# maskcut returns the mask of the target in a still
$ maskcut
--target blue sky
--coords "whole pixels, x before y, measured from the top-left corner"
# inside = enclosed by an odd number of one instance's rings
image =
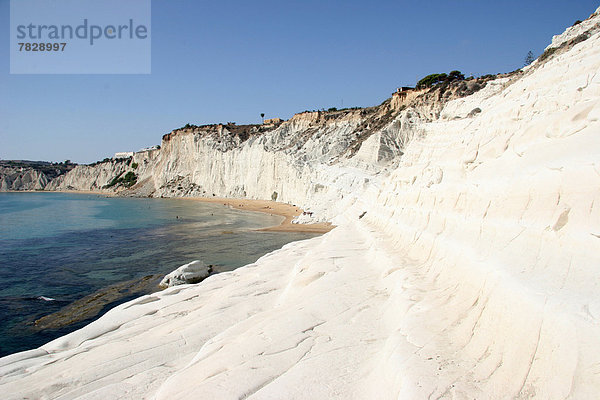
[[[529,49],[538,57],[554,34],[559,34],[576,20],[587,18],[600,4],[594,1],[419,1],[230,1],[152,0],[152,73],[148,75],[9,75],[9,0],[0,0],[1,52],[0,79],[0,158],[60,161],[67,159],[85,163],[111,156],[118,151],[132,151],[159,143],[162,135],[189,122],[197,124],[225,122],[258,123],[263,112],[269,117],[290,118],[294,113],[309,109],[376,105],[386,99],[397,86],[415,84],[416,80],[428,74],[458,69],[467,75],[507,72],[520,68]]]

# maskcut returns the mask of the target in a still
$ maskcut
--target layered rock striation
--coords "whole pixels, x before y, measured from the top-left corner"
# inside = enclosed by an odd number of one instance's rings
[[[444,96],[440,88],[418,97],[403,109],[386,106],[335,113],[305,113],[262,133],[259,126],[235,135],[226,126],[194,127],[167,135],[159,152],[134,156],[139,181],[122,193],[168,196],[200,194],[276,199],[310,207],[320,218],[331,219],[338,226],[324,236],[290,244],[236,271],[213,275],[196,285],[179,285],[119,306],[85,328],[28,352],[0,359],[0,387],[7,398],[145,398],[168,399],[375,398],[379,399],[454,398],[503,399],[507,398],[594,399],[600,387],[600,273],[600,81],[600,18],[597,13],[553,39],[550,53],[521,72],[491,80],[482,89],[466,97]],[[58,185],[89,185],[81,168],[66,175]]]

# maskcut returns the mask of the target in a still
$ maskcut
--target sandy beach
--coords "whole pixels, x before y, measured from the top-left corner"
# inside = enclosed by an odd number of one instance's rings
[[[261,231],[284,232],[297,232],[320,233],[325,233],[331,231],[335,226],[329,223],[301,224],[293,224],[292,220],[303,212],[301,208],[288,204],[265,200],[234,199],[217,197],[207,198],[194,197],[189,199],[204,202],[221,204],[242,210],[248,211],[259,212],[282,216],[285,218],[280,225],[261,229]]]

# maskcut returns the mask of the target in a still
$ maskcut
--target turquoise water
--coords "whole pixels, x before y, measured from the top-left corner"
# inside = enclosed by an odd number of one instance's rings
[[[261,213],[244,212],[219,205],[181,199],[151,199],[107,198],[96,195],[53,193],[0,193],[0,356],[37,347],[57,337],[79,328],[92,320],[87,320],[61,329],[40,331],[32,328],[34,319],[57,311],[75,301],[116,283],[137,279],[152,274],[166,274],[183,264],[196,259],[215,265],[217,272],[231,270],[255,261],[259,257],[292,241],[313,237],[314,234],[258,232],[253,229],[279,224],[282,218]],[[110,307],[130,299],[124,297]]]

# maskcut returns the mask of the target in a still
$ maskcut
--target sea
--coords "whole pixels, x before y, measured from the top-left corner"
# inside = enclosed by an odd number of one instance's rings
[[[58,337],[80,328],[98,318],[114,306],[156,290],[161,277],[188,262],[200,260],[213,266],[215,273],[231,270],[253,262],[263,255],[277,249],[290,242],[310,238],[316,234],[293,232],[264,232],[256,229],[279,224],[284,217],[262,213],[241,211],[219,204],[201,202],[188,199],[151,199],[106,197],[102,195],[28,192],[24,193],[0,193],[0,357],[38,347]]]

